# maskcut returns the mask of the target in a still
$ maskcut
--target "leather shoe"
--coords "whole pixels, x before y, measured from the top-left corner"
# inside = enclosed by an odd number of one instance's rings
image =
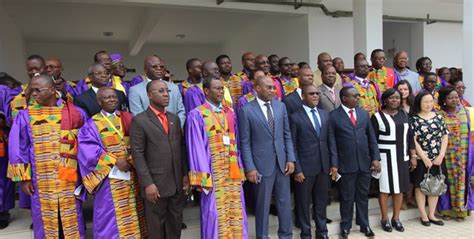
[[[422,225],[427,227],[431,225],[430,221],[423,221],[420,217],[420,222]]]
[[[187,229],[187,225],[184,223],[182,223],[181,228],[182,229]]]
[[[317,237],[315,238],[320,239],[329,239],[328,235],[326,234],[322,234],[324,235],[317,235]]]
[[[392,232],[392,226],[388,220],[382,220],[381,223],[382,229],[387,232]]]
[[[360,232],[364,233],[366,237],[374,237],[375,234],[374,233],[372,230],[368,225],[366,228],[362,228],[361,227]]]
[[[444,226],[444,222],[440,220],[433,220],[429,219],[429,223],[430,222],[433,224],[440,226]]]
[[[404,228],[402,224],[399,219],[395,220],[391,220],[392,227],[396,228],[394,229],[400,232],[403,232],[404,230]]]
[[[347,239],[350,232],[351,231],[347,229],[343,229],[341,232],[340,237],[342,239]]]
[[[0,220],[0,230],[7,228],[9,225],[9,220]]]
[[[333,222],[334,221],[328,218],[326,218],[326,223],[329,224]]]

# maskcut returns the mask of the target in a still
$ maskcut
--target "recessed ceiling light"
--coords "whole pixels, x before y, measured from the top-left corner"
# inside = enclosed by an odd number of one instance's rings
[[[179,39],[183,39],[187,36],[184,34],[178,34],[175,36]]]
[[[112,32],[103,32],[103,35],[106,37],[111,37],[115,34]]]

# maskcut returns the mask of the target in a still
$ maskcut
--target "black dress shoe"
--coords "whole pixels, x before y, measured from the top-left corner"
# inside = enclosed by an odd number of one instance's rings
[[[317,235],[316,238],[319,239],[329,239],[329,238],[327,234],[322,234],[324,235]]]
[[[394,230],[400,231],[398,232],[403,232],[404,230],[404,228],[402,224],[399,219],[395,220],[391,220],[392,227],[396,229]]]
[[[31,223],[30,228],[30,230],[33,230],[33,223]]]
[[[9,226],[9,220],[0,220],[0,230],[4,229]]]
[[[391,223],[387,220],[382,220],[381,223],[382,229],[387,232],[392,232],[392,227]]]
[[[431,225],[430,221],[423,221],[420,217],[420,222],[422,225],[427,227]]]
[[[326,223],[329,224],[333,222],[334,221],[328,218],[326,218]]]
[[[429,223],[430,222],[433,224],[440,226],[444,226],[444,222],[440,220],[433,220],[429,219]]]
[[[341,231],[340,238],[343,239],[347,239],[350,232],[350,230],[346,229],[345,229]]]
[[[182,223],[181,229],[187,229],[187,225],[184,223]]]
[[[370,227],[368,226],[364,228],[362,228],[361,227],[360,232],[364,233],[366,237],[374,237],[375,234],[374,233]]]

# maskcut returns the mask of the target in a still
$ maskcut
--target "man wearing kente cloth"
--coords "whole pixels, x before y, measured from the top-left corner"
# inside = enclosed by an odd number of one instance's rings
[[[80,130],[78,135],[79,147],[78,159],[83,183],[87,191],[94,196],[94,204],[93,217],[95,238],[145,238],[144,209],[140,194],[137,175],[131,157],[129,138],[129,131],[132,118],[131,113],[118,111],[119,101],[115,90],[108,87],[101,87],[97,93],[97,100],[101,108],[100,112],[88,119]]]
[[[292,75],[292,68],[293,64],[289,58],[287,57],[281,57],[278,63],[281,75],[279,76],[283,89],[283,91],[285,95],[285,97],[294,92],[299,86],[298,81],[293,78]]]
[[[55,58],[49,58],[45,60],[46,67],[46,71],[45,73],[52,77],[54,77],[53,78],[55,82],[57,91],[61,93],[61,98],[62,98],[67,101],[72,101],[76,94],[74,87],[75,87],[75,83],[68,81],[67,81],[62,77],[62,73],[63,69],[62,63],[59,59]]]
[[[229,107],[223,105],[224,86],[221,81],[213,77],[204,79],[203,88],[206,98],[205,103],[197,107],[188,114],[186,128],[186,143],[188,150],[188,157],[190,170],[189,175],[190,185],[201,191],[201,238],[211,239],[224,238],[248,238],[247,231],[247,221],[242,184],[244,177],[243,165],[237,150],[237,124],[233,110]]]
[[[9,139],[9,156],[8,177],[15,182],[21,182],[21,188],[31,199],[32,220],[34,225],[34,238],[85,238],[84,223],[82,212],[82,202],[85,198],[85,193],[78,174],[76,157],[77,153],[77,134],[86,117],[85,113],[70,102],[65,102],[58,98],[53,79],[46,75],[34,76],[30,83],[31,98],[35,100],[35,104],[29,106],[18,113],[11,128]]]
[[[371,54],[371,59],[373,70],[369,72],[368,77],[367,75],[368,80],[372,82],[377,85],[379,89],[381,94],[387,90],[387,89],[395,87],[399,80],[399,76],[395,70],[391,68],[384,66],[386,60],[384,51],[381,49],[374,49]]]
[[[98,51],[94,56],[94,64],[98,63],[104,66],[104,67],[110,75],[110,79],[107,84],[107,86],[123,92],[127,96],[129,87],[127,82],[122,80],[120,76],[112,76],[112,59],[106,51]],[[87,77],[77,82],[75,90],[76,90],[77,96],[85,92],[92,87],[92,82],[89,75]]]
[[[184,102],[184,100],[186,96],[187,90],[198,84],[201,83],[201,72],[202,68],[200,59],[195,58],[190,58],[186,63],[186,67],[188,74],[188,78],[178,85],[181,94]]]
[[[221,55],[216,58],[216,64],[218,65],[220,76],[221,81],[223,82],[224,86],[226,86],[229,91],[230,95],[232,99],[232,104],[235,110],[238,103],[238,99],[242,96],[242,84],[244,80],[240,77],[234,74],[232,74],[232,64],[229,56],[225,55]]]
[[[358,98],[359,102],[359,106],[368,112],[370,116],[378,112],[379,108],[379,92],[378,88],[374,83],[369,81],[367,77],[369,70],[368,64],[366,60],[361,59],[354,62],[354,74],[350,76],[350,80],[344,83],[343,85],[349,87],[354,87],[357,91],[359,93]]]
[[[205,102],[205,96],[202,85],[202,79],[200,82],[186,91],[186,95],[184,99],[184,104],[186,112],[189,112],[198,106]],[[205,61],[202,65],[202,78],[204,79],[213,77],[214,78],[220,79],[219,69],[216,63],[211,61]],[[224,84],[224,90],[223,103],[224,105],[232,108],[232,99],[228,89]]]

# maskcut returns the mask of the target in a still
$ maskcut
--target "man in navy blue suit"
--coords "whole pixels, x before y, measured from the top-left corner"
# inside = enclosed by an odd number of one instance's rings
[[[335,141],[331,126],[329,120],[329,113],[317,107],[319,102],[321,92],[318,87],[311,84],[302,88],[303,105],[294,113],[290,117],[290,124],[295,151],[296,163],[294,176],[295,184],[295,193],[296,199],[295,203],[297,219],[300,223],[301,227],[301,238],[311,239],[310,205],[313,201],[313,215],[315,216],[316,232],[316,238],[321,239],[329,238],[326,222],[326,210],[328,195],[330,176],[335,181],[337,173],[337,156],[336,149],[329,146],[329,141]]]
[[[371,177],[371,172],[380,172],[380,156],[375,133],[370,121],[369,114],[364,110],[358,106],[359,94],[355,88],[349,87],[343,87],[340,93],[341,106],[330,113],[330,121],[333,131],[335,141],[330,141],[330,147],[334,147],[337,149],[338,161],[338,170],[342,176],[339,182],[340,195],[341,233],[341,238],[347,238],[351,228],[352,224],[354,201],[356,205],[356,210],[360,231],[364,233],[366,237],[372,237],[375,235],[369,225],[368,218],[368,194]]]
[[[272,193],[274,192],[279,222],[278,237],[292,239],[292,221],[290,187],[290,176],[294,170],[294,165],[295,159],[287,112],[284,104],[278,101],[273,99],[276,90],[271,77],[266,76],[262,76],[256,79],[256,85],[255,89],[257,93],[256,100],[252,101],[243,107],[239,113],[239,123],[241,156],[243,160],[247,179],[251,182],[256,184],[256,237],[259,239],[264,239],[268,238],[268,226],[270,205]]]

